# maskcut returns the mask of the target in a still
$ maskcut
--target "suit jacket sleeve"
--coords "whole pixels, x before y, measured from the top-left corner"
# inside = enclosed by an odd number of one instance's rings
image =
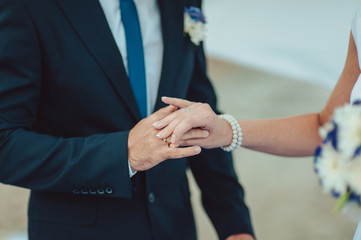
[[[233,234],[242,233],[249,233],[253,235],[249,211],[244,201],[244,193],[243,189],[239,183],[233,165],[233,160],[231,154],[227,153],[220,149],[215,149],[211,150],[204,150],[200,155],[190,158],[188,161],[193,174],[202,192],[202,201],[205,209],[215,227],[220,239],[224,239]],[[195,68],[193,78],[188,95],[189,100],[209,103],[214,110],[216,106],[216,96],[213,88],[206,74],[206,63],[202,45],[197,51],[195,63]]]
[[[42,74],[41,44],[40,44],[30,16],[27,11],[26,6],[19,0],[5,0],[0,2],[0,182],[36,190],[67,192],[71,193],[76,188],[91,188],[110,187],[114,190],[112,196],[119,197],[131,198],[131,183],[129,178],[127,144],[128,132],[120,132],[75,138],[64,138],[40,134],[33,130],[33,126],[37,119],[38,107],[41,100]]]

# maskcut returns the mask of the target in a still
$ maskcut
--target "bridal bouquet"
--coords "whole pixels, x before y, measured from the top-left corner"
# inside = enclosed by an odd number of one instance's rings
[[[324,143],[316,150],[315,159],[315,170],[318,175],[320,182],[325,193],[329,194],[338,199],[336,210],[341,210],[356,221],[361,221],[361,107],[360,102],[353,105],[346,105],[336,109],[332,117],[331,121],[319,129],[319,133]]]

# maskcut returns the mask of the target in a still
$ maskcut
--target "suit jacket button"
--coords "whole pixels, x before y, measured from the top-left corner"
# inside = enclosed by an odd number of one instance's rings
[[[113,189],[109,187],[108,186],[105,190],[106,193],[108,194],[112,194],[113,193]]]
[[[97,194],[97,191],[94,189],[90,189],[89,192],[92,196],[93,195]]]
[[[77,195],[80,194],[80,190],[78,189],[73,189],[72,193]]]
[[[154,203],[156,198],[155,197],[155,196],[153,192],[150,192],[148,195],[148,201],[151,205],[152,204]]]
[[[103,188],[98,188],[97,191],[98,194],[103,195],[105,192]]]
[[[82,189],[81,192],[81,194],[86,195],[88,194],[88,190],[86,189]]]

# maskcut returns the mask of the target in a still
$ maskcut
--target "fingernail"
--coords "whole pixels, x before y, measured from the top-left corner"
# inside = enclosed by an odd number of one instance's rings
[[[155,128],[156,127],[160,124],[160,121],[158,121],[152,124]]]
[[[167,97],[165,96],[163,96],[162,99],[167,99]]]
[[[203,136],[208,137],[209,136],[209,132],[205,130],[203,132]]]
[[[175,143],[176,137],[177,136],[173,134],[171,138],[171,143]]]
[[[160,138],[161,138],[163,134],[162,130],[161,132],[159,132],[156,136]]]
[[[199,153],[201,152],[201,148],[199,147],[194,147],[194,152],[198,154]]]
[[[173,148],[177,148],[181,145],[177,144],[172,144],[171,148],[172,147]]]

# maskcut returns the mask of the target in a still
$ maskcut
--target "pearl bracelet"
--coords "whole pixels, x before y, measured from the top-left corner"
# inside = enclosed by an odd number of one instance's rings
[[[225,147],[221,147],[222,150],[229,152],[233,151],[241,146],[242,144],[243,137],[242,130],[237,120],[232,116],[228,114],[221,114],[223,115],[218,115],[218,117],[227,121],[231,126],[233,133],[233,138],[232,142],[229,146]]]

